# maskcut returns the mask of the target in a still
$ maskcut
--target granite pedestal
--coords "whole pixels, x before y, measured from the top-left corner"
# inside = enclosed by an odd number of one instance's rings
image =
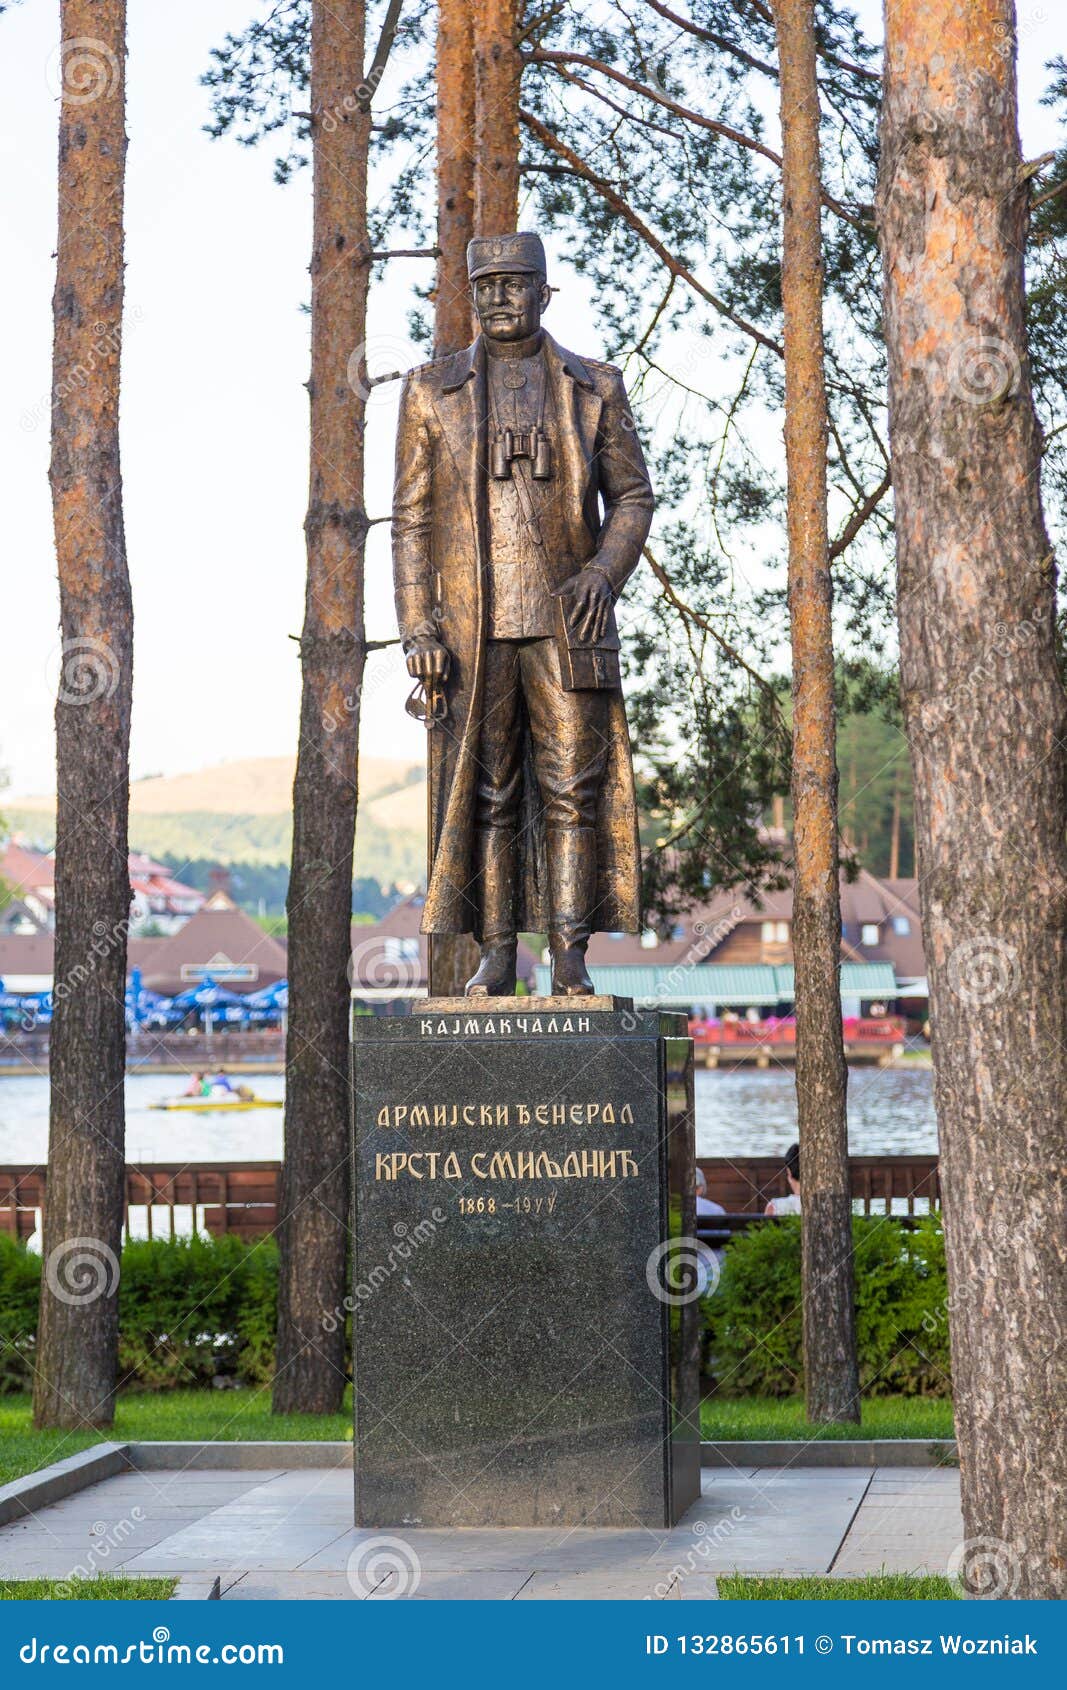
[[[698,1316],[690,1268],[694,1233],[692,1057],[684,1016],[631,1009],[623,1000],[529,1000],[435,1001],[396,1018],[355,1018],[353,1025],[354,1354],[356,1522],[376,1526],[670,1526],[699,1494]]]

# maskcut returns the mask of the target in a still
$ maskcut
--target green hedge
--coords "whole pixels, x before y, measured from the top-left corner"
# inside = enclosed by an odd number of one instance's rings
[[[867,1394],[951,1396],[944,1244],[939,1218],[931,1215],[910,1228],[890,1219],[854,1218],[853,1227],[857,1330],[861,1385]],[[704,1301],[706,1367],[724,1396],[790,1397],[803,1389],[801,1290],[801,1221],[787,1218],[770,1225],[753,1226],[727,1246],[718,1290]]]
[[[273,1370],[276,1326],[277,1248],[268,1238],[250,1246],[232,1237],[132,1241],[122,1251],[120,1291],[120,1378],[126,1388],[159,1389],[210,1384],[217,1375],[248,1383],[268,1383]],[[0,1392],[23,1391],[30,1385],[42,1260],[8,1237],[0,1235]]]
[[[120,1377],[127,1388],[156,1389],[209,1384],[219,1375],[247,1383],[268,1383],[274,1366],[278,1251],[270,1239],[249,1246],[234,1238],[134,1241],[123,1249],[120,1291]],[[869,1394],[950,1396],[947,1305],[943,1240],[939,1220],[931,1216],[910,1229],[890,1219],[855,1219],[853,1225],[861,1383]],[[704,1301],[707,1364],[723,1396],[792,1396],[803,1388],[800,1296],[800,1221],[789,1219],[753,1227],[730,1243],[717,1292]],[[0,1392],[24,1391],[30,1385],[41,1259],[0,1234]]]

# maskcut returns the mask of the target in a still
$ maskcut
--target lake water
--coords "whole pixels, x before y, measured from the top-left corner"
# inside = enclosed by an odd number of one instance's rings
[[[282,1152],[282,1110],[229,1114],[223,1113],[189,1116],[153,1111],[148,1105],[182,1090],[181,1077],[132,1075],[126,1079],[127,1160],[131,1162],[228,1162],[280,1160]],[[776,1154],[796,1138],[796,1113],[793,1074],[785,1069],[696,1070],[697,1152],[704,1156]],[[851,1069],[849,1079],[849,1140],[852,1154],[937,1153],[931,1070]],[[47,1157],[48,1081],[40,1076],[0,1077],[0,1163],[38,1163]],[[281,1098],[284,1094],[283,1075],[262,1075],[247,1079],[259,1096]]]

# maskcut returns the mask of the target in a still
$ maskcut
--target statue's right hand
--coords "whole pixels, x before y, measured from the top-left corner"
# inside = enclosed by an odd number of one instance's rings
[[[451,663],[451,655],[446,646],[434,639],[419,637],[410,646],[407,652],[406,664],[409,675],[423,682],[447,679]]]

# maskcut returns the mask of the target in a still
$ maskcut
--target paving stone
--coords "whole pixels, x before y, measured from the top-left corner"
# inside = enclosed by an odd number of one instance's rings
[[[362,1547],[383,1537],[398,1539],[419,1564],[415,1599],[622,1599],[715,1600],[715,1575],[727,1571],[860,1573],[882,1569],[942,1571],[963,1534],[958,1471],[909,1469],[705,1469],[701,1497],[675,1529],[501,1528],[390,1530],[352,1527],[351,1473],[306,1467],[290,1473],[224,1470],[191,1474],[167,1471],[117,1475],[0,1528],[0,1576],[64,1578],[77,1566],[142,1573],[190,1574],[202,1581],[222,1574],[223,1599],[355,1599],[346,1572]],[[391,1599],[388,1579],[370,1599]]]

